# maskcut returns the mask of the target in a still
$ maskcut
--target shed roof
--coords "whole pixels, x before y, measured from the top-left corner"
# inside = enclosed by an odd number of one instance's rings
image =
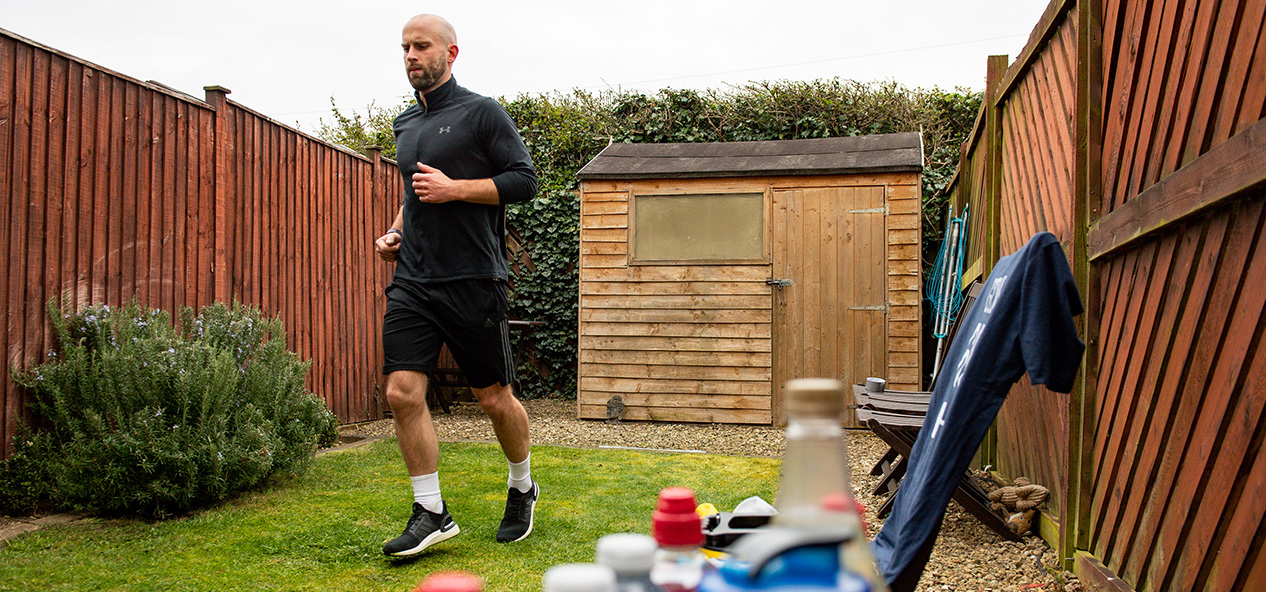
[[[610,144],[577,173],[580,179],[629,179],[850,174],[898,172],[916,172],[922,169],[921,135],[914,132],[892,134],[812,139],[714,143]]]

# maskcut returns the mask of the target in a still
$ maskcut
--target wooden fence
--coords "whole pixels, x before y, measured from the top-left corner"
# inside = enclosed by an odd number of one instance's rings
[[[986,99],[951,189],[956,212],[969,203],[973,220],[966,281],[986,275],[999,256],[1015,250],[1036,231],[1051,230],[1064,244],[1088,310],[1079,323],[1088,347],[1079,382],[1072,395],[1060,395],[1024,382],[1014,387],[981,454],[1006,479],[1025,475],[1053,490],[1041,530],[1090,589],[1106,590],[1266,590],[1266,456],[1259,451],[1266,433],[1266,348],[1260,347],[1266,327],[1266,76],[1266,0],[1223,1],[1053,0],[1018,60],[990,57]]]
[[[5,314],[4,396],[0,414],[0,437],[11,452],[10,438],[27,405],[23,393],[10,379],[10,370],[42,361],[52,345],[44,306],[49,298],[68,294],[76,304],[101,303],[117,306],[136,298],[141,304],[171,310],[233,300],[260,306],[266,314],[283,318],[290,347],[313,364],[307,384],[345,423],[381,417],[379,335],[383,301],[380,294],[392,270],[373,255],[371,243],[395,216],[399,182],[395,164],[374,154],[366,158],[279,124],[227,98],[228,90],[208,86],[205,102],[154,84],[138,81],[0,30],[0,195],[6,199],[0,211],[0,308]]]

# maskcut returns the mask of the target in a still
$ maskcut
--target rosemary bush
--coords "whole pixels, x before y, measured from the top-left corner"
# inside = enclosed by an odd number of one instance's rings
[[[216,303],[199,311],[182,310],[178,331],[165,311],[144,309],[134,302],[120,309],[94,305],[71,315],[50,302],[49,309],[57,345],[44,364],[15,374],[15,380],[30,392],[39,427],[17,436],[17,453],[0,466],[0,487],[11,491],[0,499],[13,512],[39,505],[104,513],[160,517],[181,513],[260,485],[273,476],[298,473],[307,467],[317,447],[335,441],[337,420],[303,384],[308,365],[287,349],[281,319],[265,319],[257,308]]]

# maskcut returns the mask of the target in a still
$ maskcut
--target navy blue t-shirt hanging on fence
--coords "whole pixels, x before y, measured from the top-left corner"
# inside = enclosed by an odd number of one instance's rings
[[[1078,337],[1073,317],[1084,311],[1066,258],[1056,237],[1045,232],[1034,235],[1024,247],[998,261],[974,306],[963,319],[931,397],[928,412],[908,460],[907,473],[901,483],[890,515],[871,546],[886,580],[917,582],[926,562],[927,554],[958,480],[966,470],[1011,387],[1027,370],[1032,384],[1045,384],[1051,391],[1070,392],[1086,346]]]

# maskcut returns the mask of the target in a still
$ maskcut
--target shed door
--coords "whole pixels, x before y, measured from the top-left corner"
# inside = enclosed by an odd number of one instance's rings
[[[852,385],[868,376],[883,376],[886,366],[885,327],[886,313],[886,258],[884,187],[811,188],[773,191],[773,279],[791,281],[789,286],[773,288],[773,414],[776,425],[785,425],[784,385],[787,380],[802,377],[833,377]],[[851,402],[851,389],[846,389],[846,396]]]

